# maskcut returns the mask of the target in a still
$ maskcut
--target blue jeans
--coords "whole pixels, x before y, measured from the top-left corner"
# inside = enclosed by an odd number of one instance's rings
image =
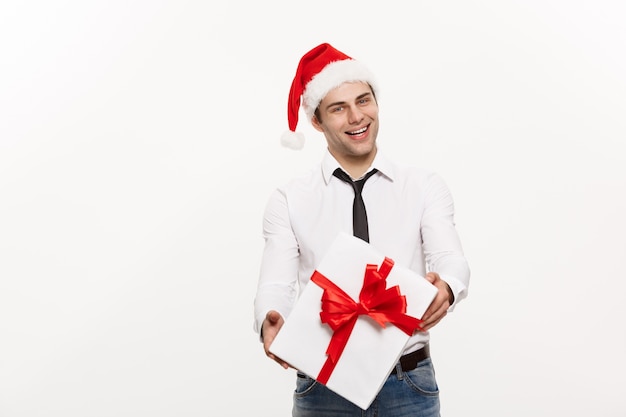
[[[439,392],[431,359],[427,358],[419,363],[415,369],[407,372],[397,369],[398,373],[390,375],[380,391],[368,409],[364,410],[330,390],[306,375],[298,372],[296,388],[293,398],[293,417],[346,417],[350,416],[359,417],[440,417]]]

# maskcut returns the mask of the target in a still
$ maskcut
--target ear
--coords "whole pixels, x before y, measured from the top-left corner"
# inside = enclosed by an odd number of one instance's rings
[[[319,132],[323,132],[323,129],[320,122],[317,117],[318,116],[313,115],[312,120],[311,118],[311,123],[315,129],[319,131]]]

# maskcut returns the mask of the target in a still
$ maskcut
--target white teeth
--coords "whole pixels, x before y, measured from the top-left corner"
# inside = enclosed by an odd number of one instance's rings
[[[365,127],[357,131],[351,132],[348,133],[354,135],[359,134],[365,132],[367,129],[367,127]]]

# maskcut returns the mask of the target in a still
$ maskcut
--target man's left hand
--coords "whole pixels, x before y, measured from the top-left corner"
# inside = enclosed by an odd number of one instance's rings
[[[447,313],[447,311],[454,299],[452,292],[447,283],[440,278],[439,274],[432,272],[426,274],[425,278],[438,289],[438,293],[423,316],[422,318],[423,322],[421,326],[425,331],[429,330],[439,322]]]

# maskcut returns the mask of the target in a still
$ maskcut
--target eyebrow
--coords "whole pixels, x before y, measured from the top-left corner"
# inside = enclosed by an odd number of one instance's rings
[[[340,102],[336,102],[328,104],[325,108],[326,109],[328,109],[334,106],[341,105],[345,105],[346,103],[346,101],[338,101]],[[355,98],[355,101],[357,101],[365,97],[370,96],[373,94],[370,92],[366,92],[360,95]]]

